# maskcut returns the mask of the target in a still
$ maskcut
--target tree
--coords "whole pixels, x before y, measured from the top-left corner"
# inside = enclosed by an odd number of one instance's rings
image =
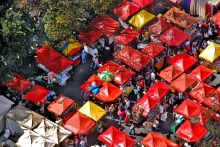
[[[30,50],[31,40],[33,37],[33,33],[31,29],[30,28],[30,24],[29,24],[23,20],[22,15],[22,14],[19,9],[15,10],[11,8],[10,8],[6,10],[4,17],[0,18],[0,26],[1,28],[0,33],[2,40],[1,39],[0,52],[0,80],[3,81],[8,81],[12,76],[14,71],[18,71],[16,70],[22,66],[23,60],[28,54],[28,53],[32,51]]]

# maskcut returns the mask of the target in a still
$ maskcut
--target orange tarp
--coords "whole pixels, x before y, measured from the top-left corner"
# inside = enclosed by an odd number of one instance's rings
[[[165,47],[161,45],[156,42],[150,42],[145,48],[141,50],[142,54],[143,52],[144,54],[149,56],[153,58],[157,57],[158,55],[164,51]]]
[[[213,71],[206,67],[202,65],[200,65],[192,71],[189,75],[196,78],[197,80],[202,81],[206,80],[211,74],[212,76]]]

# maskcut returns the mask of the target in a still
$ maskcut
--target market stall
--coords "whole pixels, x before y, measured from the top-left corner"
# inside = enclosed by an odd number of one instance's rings
[[[137,38],[140,34],[132,29],[128,28],[126,29],[125,29],[121,32],[120,32],[118,36],[117,34],[114,38],[115,40],[124,45],[127,45]]]
[[[148,6],[154,2],[154,0],[132,0],[132,2],[136,4],[142,8],[142,9]]]
[[[76,103],[71,99],[61,94],[52,102],[51,102],[47,108],[50,112],[59,117],[62,118],[62,119],[64,123],[72,116],[73,116],[76,111]]]
[[[168,29],[171,25],[170,23],[166,21],[162,18],[159,18],[157,22],[153,24],[148,27],[148,30],[157,36],[161,35],[162,33]]]
[[[220,11],[217,12],[217,13],[213,15],[212,20],[214,23],[215,24],[219,26],[220,26]],[[219,34],[218,35],[219,37]]]
[[[194,70],[192,70],[189,74],[190,76],[196,78],[197,80],[201,82],[207,80],[209,78],[211,78],[211,76],[213,72],[213,71],[206,67],[202,65],[197,66]]]
[[[139,51],[136,50],[131,47],[127,46],[124,48],[116,54],[114,56],[116,59],[124,63],[138,71],[139,71],[143,68],[147,66],[146,65],[152,60],[149,57]]]
[[[219,110],[220,108],[220,87],[216,89],[213,93],[208,96],[203,100],[203,104],[209,107],[209,108],[213,108],[213,110]]]
[[[53,49],[52,47],[48,46],[43,46],[43,47],[36,51],[37,55],[36,59],[38,63],[38,67],[39,67],[45,71],[45,72],[49,72],[50,71],[54,72],[55,82],[62,86],[66,84],[66,82],[70,77],[70,76],[68,72],[73,68],[72,66],[73,62],[69,59],[63,56],[58,52]]]
[[[111,147],[120,146],[118,145],[125,147],[134,147],[137,143],[137,141],[133,139],[129,136],[123,132],[119,130],[113,126],[110,126],[109,128],[100,135],[98,136],[98,140],[99,140],[108,146]]]
[[[78,135],[83,134],[87,136],[91,134],[94,130],[95,122],[90,118],[84,115],[79,112],[77,112],[65,123],[64,128],[65,128],[73,133],[73,134]]]
[[[178,144],[177,144],[170,140],[160,134],[153,132],[152,132],[148,133],[148,134],[141,142],[143,146],[144,144],[144,147],[161,147],[163,146],[166,147],[164,146],[169,147],[178,147]]]

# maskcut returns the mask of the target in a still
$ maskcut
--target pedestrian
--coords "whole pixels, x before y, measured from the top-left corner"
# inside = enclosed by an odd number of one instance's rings
[[[162,102],[159,106],[159,117],[161,117],[161,116],[164,112],[164,106]]]
[[[127,126],[130,120],[130,113],[128,109],[126,112],[125,120],[124,118],[125,126]]]
[[[42,85],[43,77],[43,75],[38,75],[36,78],[37,81],[39,85]]]
[[[80,146],[83,147],[85,147],[85,141],[83,137],[80,142]]]
[[[130,107],[130,101],[126,96],[125,101],[125,105],[124,109],[129,109]]]
[[[94,65],[95,59],[98,58],[97,53],[94,53],[93,55],[91,67],[95,66]]]
[[[114,104],[111,104],[110,108],[109,106],[109,114],[112,119],[115,118],[113,116],[115,109]]]
[[[103,131],[103,129],[101,125],[98,125],[97,130],[97,131],[100,135]]]
[[[105,104],[105,109],[107,117],[109,114],[109,108],[108,104]]]
[[[82,50],[81,55],[83,65],[85,63],[86,63],[87,52],[86,54],[85,50]]]
[[[94,61],[93,69],[96,70],[99,68],[99,61],[97,57],[96,57]]]
[[[159,122],[156,118],[155,118],[153,122],[152,128],[153,126],[153,131],[157,131],[158,130]]]
[[[130,130],[129,134],[130,136],[133,131],[135,136],[136,133],[135,130],[135,123],[132,123],[131,127],[130,125]]]
[[[79,139],[75,134],[74,139],[75,147],[78,147],[79,141]]]
[[[119,109],[118,112],[119,119],[119,123],[120,125],[123,118],[124,114],[124,111],[121,109]]]
[[[85,146],[88,146],[88,140],[86,135],[83,135],[83,137],[85,141]]]
[[[53,84],[53,80],[54,76],[55,73],[53,71],[49,71],[47,75],[48,79],[48,84]]]

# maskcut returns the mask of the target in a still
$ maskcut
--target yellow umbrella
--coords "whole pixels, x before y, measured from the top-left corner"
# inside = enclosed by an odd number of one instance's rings
[[[209,44],[202,52],[201,54],[200,52],[199,58],[201,58],[208,61],[212,63],[214,60],[220,56],[220,45],[217,44],[212,42],[212,43]]]
[[[146,23],[150,21],[154,18],[155,18],[155,15],[154,15],[143,9],[144,10],[142,10],[131,18],[129,21],[130,24],[137,28],[139,28],[143,27]]]
[[[89,101],[85,103],[78,111],[83,114],[87,116],[88,117],[92,118],[93,120],[97,122],[99,120],[106,114],[106,111],[100,107],[93,103]]]

